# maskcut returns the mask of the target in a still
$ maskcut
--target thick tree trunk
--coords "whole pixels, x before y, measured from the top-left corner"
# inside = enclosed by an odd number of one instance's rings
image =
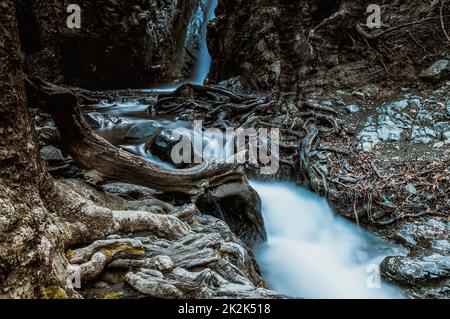
[[[56,240],[51,246],[47,239],[57,235],[58,231],[51,228],[55,221],[48,200],[54,192],[52,180],[43,168],[39,155],[39,148],[27,103],[21,67],[21,56],[14,2],[10,0],[5,0],[0,7],[0,14],[2,21],[0,28],[0,45],[2,49],[0,56],[0,161],[0,293],[7,293],[13,297],[33,297],[36,293],[35,288],[58,283],[50,283],[54,274],[51,262],[55,260],[55,250],[50,249],[58,244]]]

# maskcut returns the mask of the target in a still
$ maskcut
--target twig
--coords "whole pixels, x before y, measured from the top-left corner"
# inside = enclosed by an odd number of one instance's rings
[[[444,22],[443,19],[443,10],[445,3],[446,0],[441,0],[440,13],[440,20],[442,29],[445,36],[450,43],[450,38],[445,28]]]

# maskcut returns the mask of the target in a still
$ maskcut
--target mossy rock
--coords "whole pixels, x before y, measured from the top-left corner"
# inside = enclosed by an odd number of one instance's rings
[[[41,287],[40,290],[40,298],[43,299],[68,299],[68,296],[66,292],[61,287],[57,286],[51,286],[47,287]]]

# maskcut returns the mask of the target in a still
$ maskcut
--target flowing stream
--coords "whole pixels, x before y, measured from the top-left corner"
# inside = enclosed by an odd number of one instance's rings
[[[289,182],[260,182],[254,181],[250,184],[257,190],[263,202],[263,214],[269,239],[256,250],[257,259],[261,266],[265,278],[272,289],[294,296],[308,298],[401,298],[401,293],[386,283],[380,281],[378,265],[385,257],[391,255],[403,255],[405,251],[380,238],[375,236],[342,217],[335,214],[324,199]]]
[[[379,281],[378,266],[386,256],[405,254],[401,249],[386,241],[371,234],[332,212],[326,200],[289,182],[267,182],[251,181],[252,185],[258,192],[262,200],[265,223],[268,234],[268,241],[256,248],[256,256],[261,267],[269,288],[293,296],[308,298],[401,298],[401,294],[397,289]],[[124,142],[123,137],[129,126],[99,129],[98,133],[112,143],[124,147],[148,160],[169,168],[174,167],[145,151],[143,143],[132,144]],[[96,110],[120,117],[132,124],[151,118],[145,111],[146,106],[138,103],[120,103],[110,104],[102,103]],[[195,68],[190,82],[201,83],[206,79],[211,60],[206,43],[206,22],[201,29],[202,45],[198,59],[199,63]],[[168,119],[158,119],[158,124],[165,128],[188,127],[191,124]],[[174,91],[181,83],[145,90],[152,92]],[[207,22],[214,18],[214,10],[217,5],[217,0],[210,0]],[[210,148],[214,148],[213,142],[209,141]]]

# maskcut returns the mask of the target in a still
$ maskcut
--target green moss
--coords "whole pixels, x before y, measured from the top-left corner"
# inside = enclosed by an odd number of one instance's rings
[[[119,291],[114,291],[116,292],[110,292],[106,293],[103,297],[103,299],[119,299],[123,294],[123,293]]]
[[[50,286],[48,287],[41,287],[40,290],[40,295],[41,299],[68,299],[67,293],[60,287],[56,286]]]
[[[261,280],[257,287],[258,288],[267,288],[266,285],[265,281]]]
[[[73,259],[73,251],[69,249],[69,250],[66,251],[66,258],[70,260],[72,257]]]
[[[139,255],[144,253],[145,252],[143,248],[136,248],[129,244],[119,243],[115,244],[113,244],[106,246],[101,249],[101,251],[105,253],[106,255],[111,256],[117,253],[126,253],[135,254]]]

